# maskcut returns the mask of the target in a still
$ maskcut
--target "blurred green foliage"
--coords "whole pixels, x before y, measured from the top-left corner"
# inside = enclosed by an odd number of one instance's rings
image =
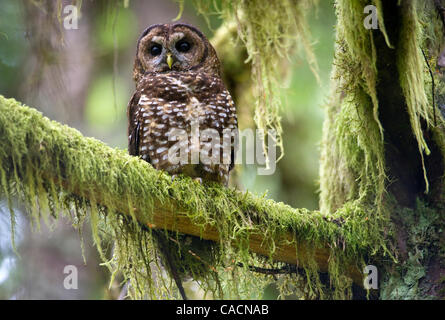
[[[101,14],[99,18],[95,20],[95,32],[97,35],[96,46],[106,52],[114,51],[115,46],[119,50],[125,49],[130,47],[134,48],[134,39],[137,34],[137,18],[134,12],[127,9],[120,8],[112,11],[111,16],[106,12]]]
[[[18,92],[18,88],[23,79],[22,70],[23,61],[26,59],[27,47],[26,35],[23,20],[18,3],[16,1],[0,0],[0,86],[0,93],[6,96],[12,97]]]

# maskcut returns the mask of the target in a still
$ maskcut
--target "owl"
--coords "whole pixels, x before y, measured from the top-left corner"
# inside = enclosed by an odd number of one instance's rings
[[[151,164],[154,168],[165,171],[172,175],[183,174],[198,180],[213,181],[227,186],[230,172],[234,166],[237,136],[238,132],[236,110],[232,97],[226,89],[221,77],[220,63],[215,50],[203,34],[197,29],[188,24],[173,24],[153,25],[144,30],[138,41],[133,71],[133,78],[136,84],[136,89],[127,107],[128,124],[129,154],[140,157]],[[185,257],[178,257],[178,251],[168,233],[154,230],[153,235],[164,258],[163,262],[176,282],[184,299],[186,298],[180,281],[184,270],[179,270],[175,262]],[[196,242],[196,238],[187,237],[189,244],[191,239]],[[198,239],[200,245],[207,242]]]

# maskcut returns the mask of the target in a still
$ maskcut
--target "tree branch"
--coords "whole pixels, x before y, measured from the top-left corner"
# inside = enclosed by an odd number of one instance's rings
[[[94,139],[84,137],[76,130],[47,119],[38,112],[15,101],[0,96],[0,194],[4,193],[8,198],[17,193],[34,212],[38,198],[38,215],[42,217],[43,195],[54,198],[59,193],[52,191],[54,186],[66,193],[73,194],[108,208],[110,214],[122,213],[133,217],[140,223],[149,227],[171,230],[219,242],[224,238],[235,246],[245,246],[252,252],[283,262],[301,267],[317,264],[320,272],[328,272],[332,255],[348,257],[349,263],[344,271],[344,275],[352,278],[355,283],[362,285],[362,275],[358,267],[359,256],[368,250],[365,236],[357,241],[357,219],[363,219],[362,226],[367,222],[362,216],[352,219],[344,219],[345,223],[339,224],[317,211],[291,208],[284,204],[213,184],[201,185],[186,177],[173,180],[165,173],[155,170],[147,163],[120,150],[113,149]]]

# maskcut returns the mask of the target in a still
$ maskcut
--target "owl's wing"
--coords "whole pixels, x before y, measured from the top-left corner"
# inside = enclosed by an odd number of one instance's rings
[[[139,92],[135,92],[129,102],[127,107],[128,125],[128,148],[129,154],[135,156],[139,155],[139,150],[140,128],[140,122],[137,115],[138,115],[139,102],[140,96]]]

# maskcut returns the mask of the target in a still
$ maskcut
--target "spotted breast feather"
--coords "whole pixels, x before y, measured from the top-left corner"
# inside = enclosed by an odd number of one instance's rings
[[[170,72],[163,74],[155,74],[147,73],[139,82],[128,107],[129,123],[129,146],[130,154],[137,155],[151,164],[157,169],[161,169],[173,174],[183,173],[190,176],[218,182],[228,185],[229,172],[233,167],[236,147],[237,121],[235,106],[230,95],[219,77],[210,76],[203,73],[187,72]]]

